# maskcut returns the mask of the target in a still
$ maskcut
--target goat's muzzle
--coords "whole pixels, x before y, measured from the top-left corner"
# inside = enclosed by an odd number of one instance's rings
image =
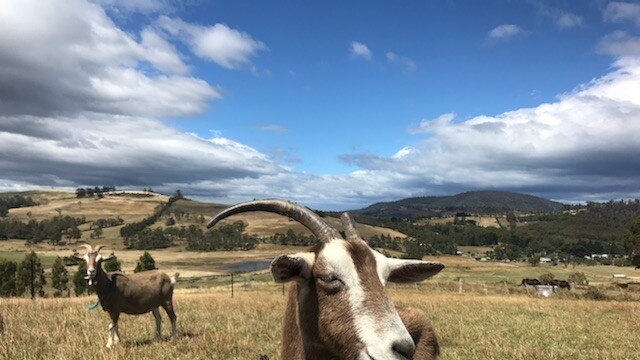
[[[87,275],[83,278],[86,280],[87,280],[89,285],[93,285],[93,279],[95,278],[96,274],[96,269],[92,269],[94,268],[90,269],[87,269]]]

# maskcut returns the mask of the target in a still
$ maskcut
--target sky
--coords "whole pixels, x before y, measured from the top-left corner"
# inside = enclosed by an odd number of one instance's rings
[[[231,204],[255,198],[282,197],[321,209],[344,210],[411,196],[441,195],[481,189],[496,189],[523,192],[565,202],[601,201],[640,197],[640,2],[594,1],[432,1],[378,2],[103,0],[8,0],[0,2],[0,191],[104,185],[132,188],[150,187],[167,194],[179,189],[188,197]]]

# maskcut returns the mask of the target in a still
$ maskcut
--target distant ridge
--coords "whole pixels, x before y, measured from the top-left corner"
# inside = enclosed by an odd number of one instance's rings
[[[383,217],[418,218],[458,212],[465,212],[487,214],[510,211],[527,212],[554,212],[563,210],[563,204],[531,195],[505,191],[483,190],[485,191],[471,191],[449,196],[432,196],[408,198],[396,201],[376,203],[362,209],[352,211],[352,213],[365,216]]]

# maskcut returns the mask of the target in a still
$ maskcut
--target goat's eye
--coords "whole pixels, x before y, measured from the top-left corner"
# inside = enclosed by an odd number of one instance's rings
[[[339,279],[333,275],[323,275],[319,277],[320,280],[325,283],[330,283]]]

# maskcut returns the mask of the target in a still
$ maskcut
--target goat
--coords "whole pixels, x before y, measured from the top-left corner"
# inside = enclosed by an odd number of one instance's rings
[[[271,271],[275,281],[280,283],[291,282],[284,318],[280,358],[289,360],[332,359],[373,359],[380,360],[403,359],[436,359],[439,354],[439,346],[430,320],[422,312],[412,309],[397,310],[385,291],[385,282],[417,282],[435,275],[444,268],[443,264],[418,260],[402,260],[389,258],[370,248],[357,232],[353,221],[347,213],[342,214],[341,220],[346,234],[346,240],[334,229],[330,227],[316,214],[307,208],[285,200],[259,200],[236,205],[223,211],[210,220],[206,227],[211,227],[228,216],[249,211],[263,211],[272,212],[294,219],[309,229],[320,242],[306,252],[276,257],[271,264]]]
[[[156,322],[156,339],[161,337],[161,319],[159,306],[165,310],[171,322],[171,336],[175,338],[176,324],[176,317],[173,307],[172,297],[175,284],[179,275],[177,272],[171,277],[159,271],[148,271],[127,275],[117,272],[107,274],[102,267],[102,263],[111,257],[103,257],[99,252],[105,245],[99,245],[94,248],[87,244],[83,244],[87,251],[82,257],[76,252],[73,257],[85,260],[87,264],[87,274],[85,278],[90,286],[94,286],[103,310],[109,313],[111,320],[109,327],[109,338],[106,347],[111,347],[119,342],[120,337],[118,329],[118,321],[121,313],[136,315],[152,312]]]
[[[537,279],[523,279],[520,285],[521,286],[531,285],[533,286],[537,285],[541,285],[541,282]]]
[[[571,290],[571,286],[568,281],[562,280],[552,280],[548,282],[548,285],[550,285],[558,287],[558,288]]]

